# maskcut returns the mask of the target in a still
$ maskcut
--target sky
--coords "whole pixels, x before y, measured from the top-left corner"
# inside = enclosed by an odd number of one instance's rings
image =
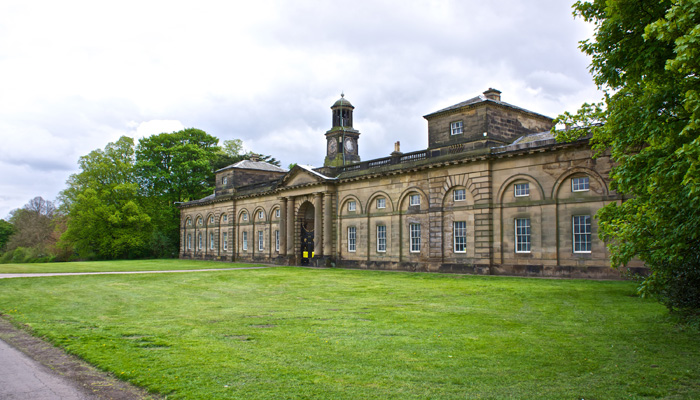
[[[492,87],[500,90],[503,101],[552,117],[601,98],[588,70],[590,59],[579,51],[578,42],[593,35],[593,26],[573,17],[569,0],[514,1],[452,0],[359,0],[343,2],[317,0],[195,1],[42,1],[3,0],[0,4],[0,219],[38,195],[54,201],[70,175],[79,172],[78,158],[125,136],[136,138],[194,127],[223,140],[242,139],[245,149],[276,157],[284,167],[292,163],[322,166],[325,155],[325,132],[331,128],[331,105],[343,94],[354,106],[354,128],[361,132],[358,149],[363,160],[389,156],[398,140],[404,153],[427,148],[427,123],[422,116],[473,97]]]

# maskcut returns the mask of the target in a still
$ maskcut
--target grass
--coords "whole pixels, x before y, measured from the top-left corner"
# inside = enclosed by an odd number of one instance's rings
[[[269,269],[148,275],[102,275],[0,280],[0,313],[111,373],[172,399],[547,399],[691,399],[700,397],[700,336],[672,325],[664,308],[654,302],[635,297],[632,282],[556,280],[340,270],[317,270],[286,267]]]
[[[180,270],[219,269],[238,267],[248,267],[259,266],[259,264],[237,264],[209,261],[198,261],[174,259],[168,260],[133,260],[81,262],[12,264],[0,264],[0,273],[55,273],[78,272],[112,272],[145,271]]]

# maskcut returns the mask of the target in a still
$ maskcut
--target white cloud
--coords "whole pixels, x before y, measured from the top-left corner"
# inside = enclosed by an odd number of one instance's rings
[[[325,152],[324,132],[330,128],[330,107],[343,89],[355,106],[355,127],[362,132],[359,148],[362,159],[387,156],[399,140],[405,153],[427,146],[427,130],[422,115],[477,95],[491,86],[502,90],[504,101],[550,116],[600,97],[587,72],[588,61],[577,48],[578,41],[592,35],[591,25],[572,19],[570,5],[558,0],[545,0],[534,3],[506,0],[497,3],[472,0],[361,0],[341,4],[316,0],[239,2],[209,1],[123,1],[116,3],[70,0],[59,2],[47,1],[0,3],[0,150],[0,162],[8,173],[0,176],[0,217],[38,194],[52,199],[62,189],[69,174],[76,171],[78,158],[124,135],[136,138],[195,126],[223,140],[239,138],[253,151],[272,155],[287,165],[292,162],[321,165]]]

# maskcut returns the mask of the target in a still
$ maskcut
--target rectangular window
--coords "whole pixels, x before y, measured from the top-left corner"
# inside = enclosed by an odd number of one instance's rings
[[[455,221],[453,224],[454,249],[454,253],[466,253],[466,243],[467,239],[466,232],[466,221]]]
[[[214,216],[210,216],[210,224],[214,224]]]
[[[275,216],[275,217],[280,218],[281,213],[280,209],[276,209]]]
[[[226,251],[228,247],[228,236],[227,232],[224,232],[222,236],[222,247],[224,251]]]
[[[193,235],[189,234],[187,236],[187,249],[190,250],[191,250],[192,246],[192,236]]]
[[[275,250],[279,252],[280,248],[280,234],[279,230],[276,230],[275,233]]]
[[[454,192],[454,201],[462,201],[466,199],[466,190],[464,189],[456,189]]]
[[[515,189],[514,190],[515,194],[514,192],[515,197],[524,197],[529,196],[530,192],[529,191],[529,182],[525,182],[527,183],[519,183],[514,185]]]
[[[386,226],[384,225],[377,225],[377,251],[380,252],[386,252]]]
[[[258,247],[259,251],[262,251],[264,248],[264,243],[263,239],[264,235],[263,231],[259,231],[258,234]]]
[[[247,221],[248,220],[248,216],[247,213],[243,213],[243,221]]]
[[[583,215],[581,216],[573,216],[573,247],[574,253],[591,253],[591,217],[588,215]]]
[[[202,235],[200,232],[198,235],[198,248],[200,251],[203,247],[202,239]]]
[[[355,252],[356,250],[356,228],[354,227],[348,227],[348,251],[351,252]]]
[[[226,223],[227,221],[227,215],[223,215],[223,222]]]
[[[463,133],[463,122],[461,121],[455,121],[450,124],[451,135],[455,135]]]
[[[223,180],[223,185],[227,185],[227,177],[224,177]]]
[[[243,233],[242,231],[242,249],[245,251],[249,250],[248,249],[248,234],[245,230]]]
[[[412,206],[420,205],[420,195],[416,194],[411,194],[409,200],[409,205]]]
[[[214,240],[214,233],[210,233],[209,238],[210,246],[210,248],[212,251],[215,247]]]
[[[515,249],[516,253],[529,253],[531,249],[531,242],[530,238],[531,234],[530,218],[519,218],[515,220]]]
[[[263,219],[264,218],[264,214],[263,211],[259,211],[258,216],[259,219]]]
[[[354,201],[349,201],[348,204],[348,211],[356,211],[356,202]]]
[[[377,201],[377,207],[378,209],[382,209],[386,207],[386,199],[384,198],[378,198]]]
[[[589,177],[585,176],[587,177],[580,177],[572,178],[572,191],[574,192],[587,191],[589,190]]]
[[[409,231],[410,231],[410,252],[414,253],[416,252],[420,252],[421,248],[421,224],[411,223]]]

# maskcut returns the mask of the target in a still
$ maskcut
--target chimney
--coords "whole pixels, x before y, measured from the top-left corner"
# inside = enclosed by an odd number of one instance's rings
[[[487,100],[501,101],[501,91],[498,90],[493,88],[489,88],[487,91],[483,92],[483,93]]]
[[[255,153],[251,153],[250,156],[250,161],[256,162],[260,161],[260,159],[259,155]]]
[[[394,157],[399,156],[403,154],[400,150],[400,143],[398,140],[394,145],[394,151],[390,155]]]

